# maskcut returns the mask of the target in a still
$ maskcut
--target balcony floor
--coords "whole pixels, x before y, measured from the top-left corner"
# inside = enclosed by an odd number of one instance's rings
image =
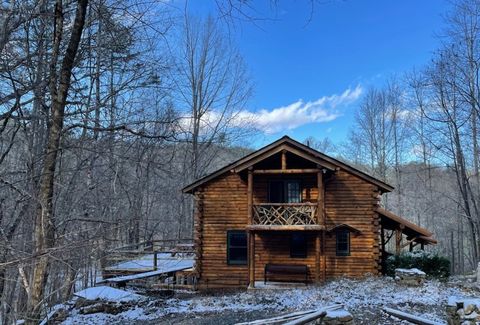
[[[245,227],[247,230],[256,231],[321,231],[326,229],[323,225],[249,225]]]

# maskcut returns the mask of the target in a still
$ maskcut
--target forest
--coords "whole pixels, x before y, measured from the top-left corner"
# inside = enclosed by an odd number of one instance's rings
[[[57,303],[69,297],[76,286],[92,283],[104,258],[112,248],[153,240],[193,238],[192,199],[180,192],[184,186],[256,149],[251,144],[259,132],[249,115],[242,111],[254,94],[254,77],[227,31],[240,21],[255,22],[257,17],[250,1],[213,1],[218,16],[196,16],[171,6],[168,1],[106,0],[29,0],[1,2],[0,13],[0,314],[5,325],[23,314],[31,325],[39,319],[44,305]],[[395,190],[384,198],[384,207],[433,231],[439,243],[433,250],[451,259],[452,273],[462,274],[475,268],[480,258],[480,2],[475,0],[456,0],[445,15],[444,24],[438,32],[442,44],[424,65],[390,77],[382,86],[368,87],[355,110],[354,123],[345,142],[335,144],[322,133],[313,134],[304,141],[309,146],[342,160],[394,186]],[[320,11],[321,3],[311,2]]]

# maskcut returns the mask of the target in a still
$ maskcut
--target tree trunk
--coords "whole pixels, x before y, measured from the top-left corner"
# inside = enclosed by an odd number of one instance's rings
[[[46,148],[39,188],[38,204],[36,210],[34,229],[35,246],[34,251],[34,264],[31,288],[28,304],[26,324],[37,324],[40,318],[45,288],[48,277],[49,257],[55,241],[55,231],[53,211],[54,179],[64,120],[64,114],[68,92],[70,87],[71,77],[75,59],[83,30],[88,0],[78,0],[75,18],[70,38],[61,67],[58,84],[55,71],[60,48],[63,26],[63,7],[62,0],[57,0],[55,7],[55,20],[54,43],[51,66],[50,85],[52,100],[50,125],[49,125]]]

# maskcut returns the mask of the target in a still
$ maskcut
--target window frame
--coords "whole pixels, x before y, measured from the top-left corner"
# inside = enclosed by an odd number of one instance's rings
[[[227,250],[226,254],[227,260],[227,265],[234,265],[238,266],[247,265],[248,263],[248,235],[246,231],[242,230],[227,230],[227,245],[226,250]],[[231,260],[230,256],[231,254],[230,249],[233,248],[245,248],[245,260]],[[245,235],[245,246],[234,246],[232,247],[231,243],[231,239],[230,235],[234,235],[232,234],[241,234]]]
[[[335,231],[336,235],[336,256],[350,256],[351,251],[350,230],[345,228],[341,228],[343,229],[338,229]],[[346,241],[347,249],[345,250],[339,250],[339,244],[345,244],[346,243],[342,241],[341,243],[339,241],[339,236],[345,234],[346,234]]]
[[[308,237],[306,233],[304,232],[294,232],[290,234],[290,258],[307,258],[308,254]],[[294,246],[293,244],[294,240],[294,236],[302,236],[304,241],[304,247],[301,248],[301,252],[300,253],[296,252],[294,252]]]

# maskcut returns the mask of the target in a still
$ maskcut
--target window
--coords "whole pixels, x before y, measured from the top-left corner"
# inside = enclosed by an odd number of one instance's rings
[[[269,203],[301,203],[301,188],[299,180],[275,180],[269,182]]]
[[[286,202],[291,203],[300,203],[301,201],[301,196],[300,183],[297,181],[287,181],[285,182]]]
[[[350,233],[348,229],[337,229],[336,232],[336,255],[339,256],[349,256],[350,254]]]
[[[247,235],[245,231],[240,231],[232,230],[227,232],[227,263],[230,265],[247,265]]]
[[[307,239],[305,233],[293,233],[291,234],[290,249],[290,257],[293,258],[303,258],[307,257]]]
[[[269,202],[272,203],[282,203],[284,202],[283,187],[284,189],[283,181],[270,181],[269,186]]]

